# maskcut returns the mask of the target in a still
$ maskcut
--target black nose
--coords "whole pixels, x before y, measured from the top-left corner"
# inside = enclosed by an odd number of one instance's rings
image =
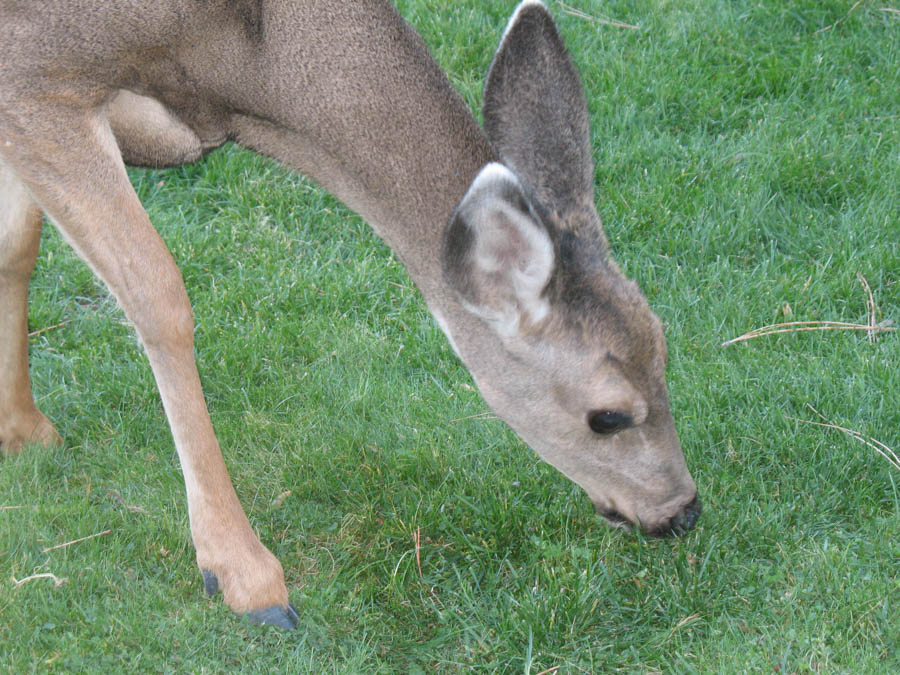
[[[693,528],[702,510],[702,505],[698,495],[696,493],[694,498],[675,515],[668,521],[662,523],[653,530],[648,533],[653,536],[681,536]]]

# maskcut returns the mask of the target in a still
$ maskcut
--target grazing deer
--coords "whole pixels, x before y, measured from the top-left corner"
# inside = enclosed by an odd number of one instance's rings
[[[486,402],[543,458],[584,489],[603,518],[618,526],[638,525],[652,534],[678,534],[692,527],[701,509],[694,482],[685,464],[670,411],[664,375],[666,351],[661,325],[634,282],[627,281],[610,258],[593,199],[593,175],[587,109],[580,79],[545,6],[534,0],[519,5],[492,60],[484,94],[483,131],[415,33],[387,0],[152,0],[0,0],[0,313],[0,442],[7,456],[28,443],[58,444],[60,436],[34,403],[27,365],[27,289],[37,254],[43,213],[104,282],[135,326],[154,373],[184,475],[192,537],[207,592],[223,591],[226,604],[254,621],[290,627],[296,624],[279,562],[257,538],[235,495],[205,405],[193,352],[193,318],[182,277],[128,181],[125,163],[162,167],[192,162],[229,139],[269,156],[313,178],[365,218],[402,260],[457,354],[471,371]]]

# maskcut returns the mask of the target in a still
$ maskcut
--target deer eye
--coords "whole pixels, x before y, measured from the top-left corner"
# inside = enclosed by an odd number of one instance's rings
[[[614,433],[631,425],[632,421],[631,416],[617,411],[605,410],[591,411],[588,415],[588,424],[592,431],[598,434],[607,435]]]

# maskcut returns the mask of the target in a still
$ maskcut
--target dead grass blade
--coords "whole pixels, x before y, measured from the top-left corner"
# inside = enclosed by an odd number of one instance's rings
[[[149,515],[149,512],[145,509],[139,506],[128,504],[117,490],[109,490],[108,493],[114,500],[132,512],[144,515]]]
[[[41,573],[22,578],[24,579],[17,580],[13,577],[13,583],[15,587],[17,587],[34,580],[46,578],[54,579],[54,588],[58,588],[69,580],[65,577],[58,577],[51,573]]]
[[[832,321],[799,321],[774,324],[755,329],[736,338],[723,342],[721,346],[726,347],[736,343],[759,337],[780,333],[829,330],[865,330],[871,333],[887,331],[892,332],[898,330],[888,322],[884,322],[874,325]]]
[[[900,471],[900,459],[897,455],[890,447],[874,438],[868,437],[854,430],[831,423],[818,411],[810,405],[806,405],[824,421],[820,422],[795,418],[787,418],[794,421],[810,425],[837,430],[863,443],[871,448],[880,455],[887,460],[892,467]]]
[[[450,422],[453,423],[475,419],[489,420],[492,419],[498,419],[496,415],[488,411],[483,412],[472,415],[464,417],[451,419]]]
[[[591,22],[618,28],[634,30],[640,30],[639,26],[613,20],[602,18],[588,14],[576,8],[570,6],[562,2],[556,2],[562,12]]]
[[[861,273],[857,272],[857,278],[866,293],[867,323],[863,324],[833,321],[799,321],[774,324],[755,329],[736,338],[723,342],[721,346],[726,347],[736,343],[755,338],[778,333],[796,332],[822,330],[866,330],[870,344],[877,342],[877,333],[881,331],[897,331],[890,319],[877,323],[877,310],[871,288],[866,279]]]
[[[107,530],[73,540],[68,542],[45,548],[41,551],[44,553],[62,548],[94,538],[106,535],[111,533],[112,529],[107,529]]]
[[[867,294],[867,303],[868,324],[873,327],[873,330],[868,331],[869,342],[874,344],[877,340],[877,334],[874,328],[877,324],[876,319],[876,308],[872,291],[866,279],[861,273],[857,272],[857,277]]]
[[[63,327],[71,322],[71,320],[66,320],[57,324],[39,329],[32,332],[28,333],[28,337],[31,338],[52,330]]]
[[[414,534],[415,550],[415,556],[418,570],[418,574],[421,579],[423,576],[421,561],[421,528],[417,527]]]
[[[814,34],[822,33],[832,29],[841,23],[845,21],[854,10],[861,4],[862,4],[863,0],[858,0],[849,10],[845,16],[839,19],[832,24],[814,32]]]

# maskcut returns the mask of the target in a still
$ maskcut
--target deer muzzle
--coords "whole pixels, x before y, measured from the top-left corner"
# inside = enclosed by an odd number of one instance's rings
[[[694,498],[670,517],[653,524],[648,523],[644,528],[647,534],[654,537],[681,536],[685,534],[693,528],[702,510],[702,505],[699,495],[695,493]],[[630,528],[635,523],[615,509],[611,509],[595,503],[595,511],[600,515],[612,526],[622,528]]]

